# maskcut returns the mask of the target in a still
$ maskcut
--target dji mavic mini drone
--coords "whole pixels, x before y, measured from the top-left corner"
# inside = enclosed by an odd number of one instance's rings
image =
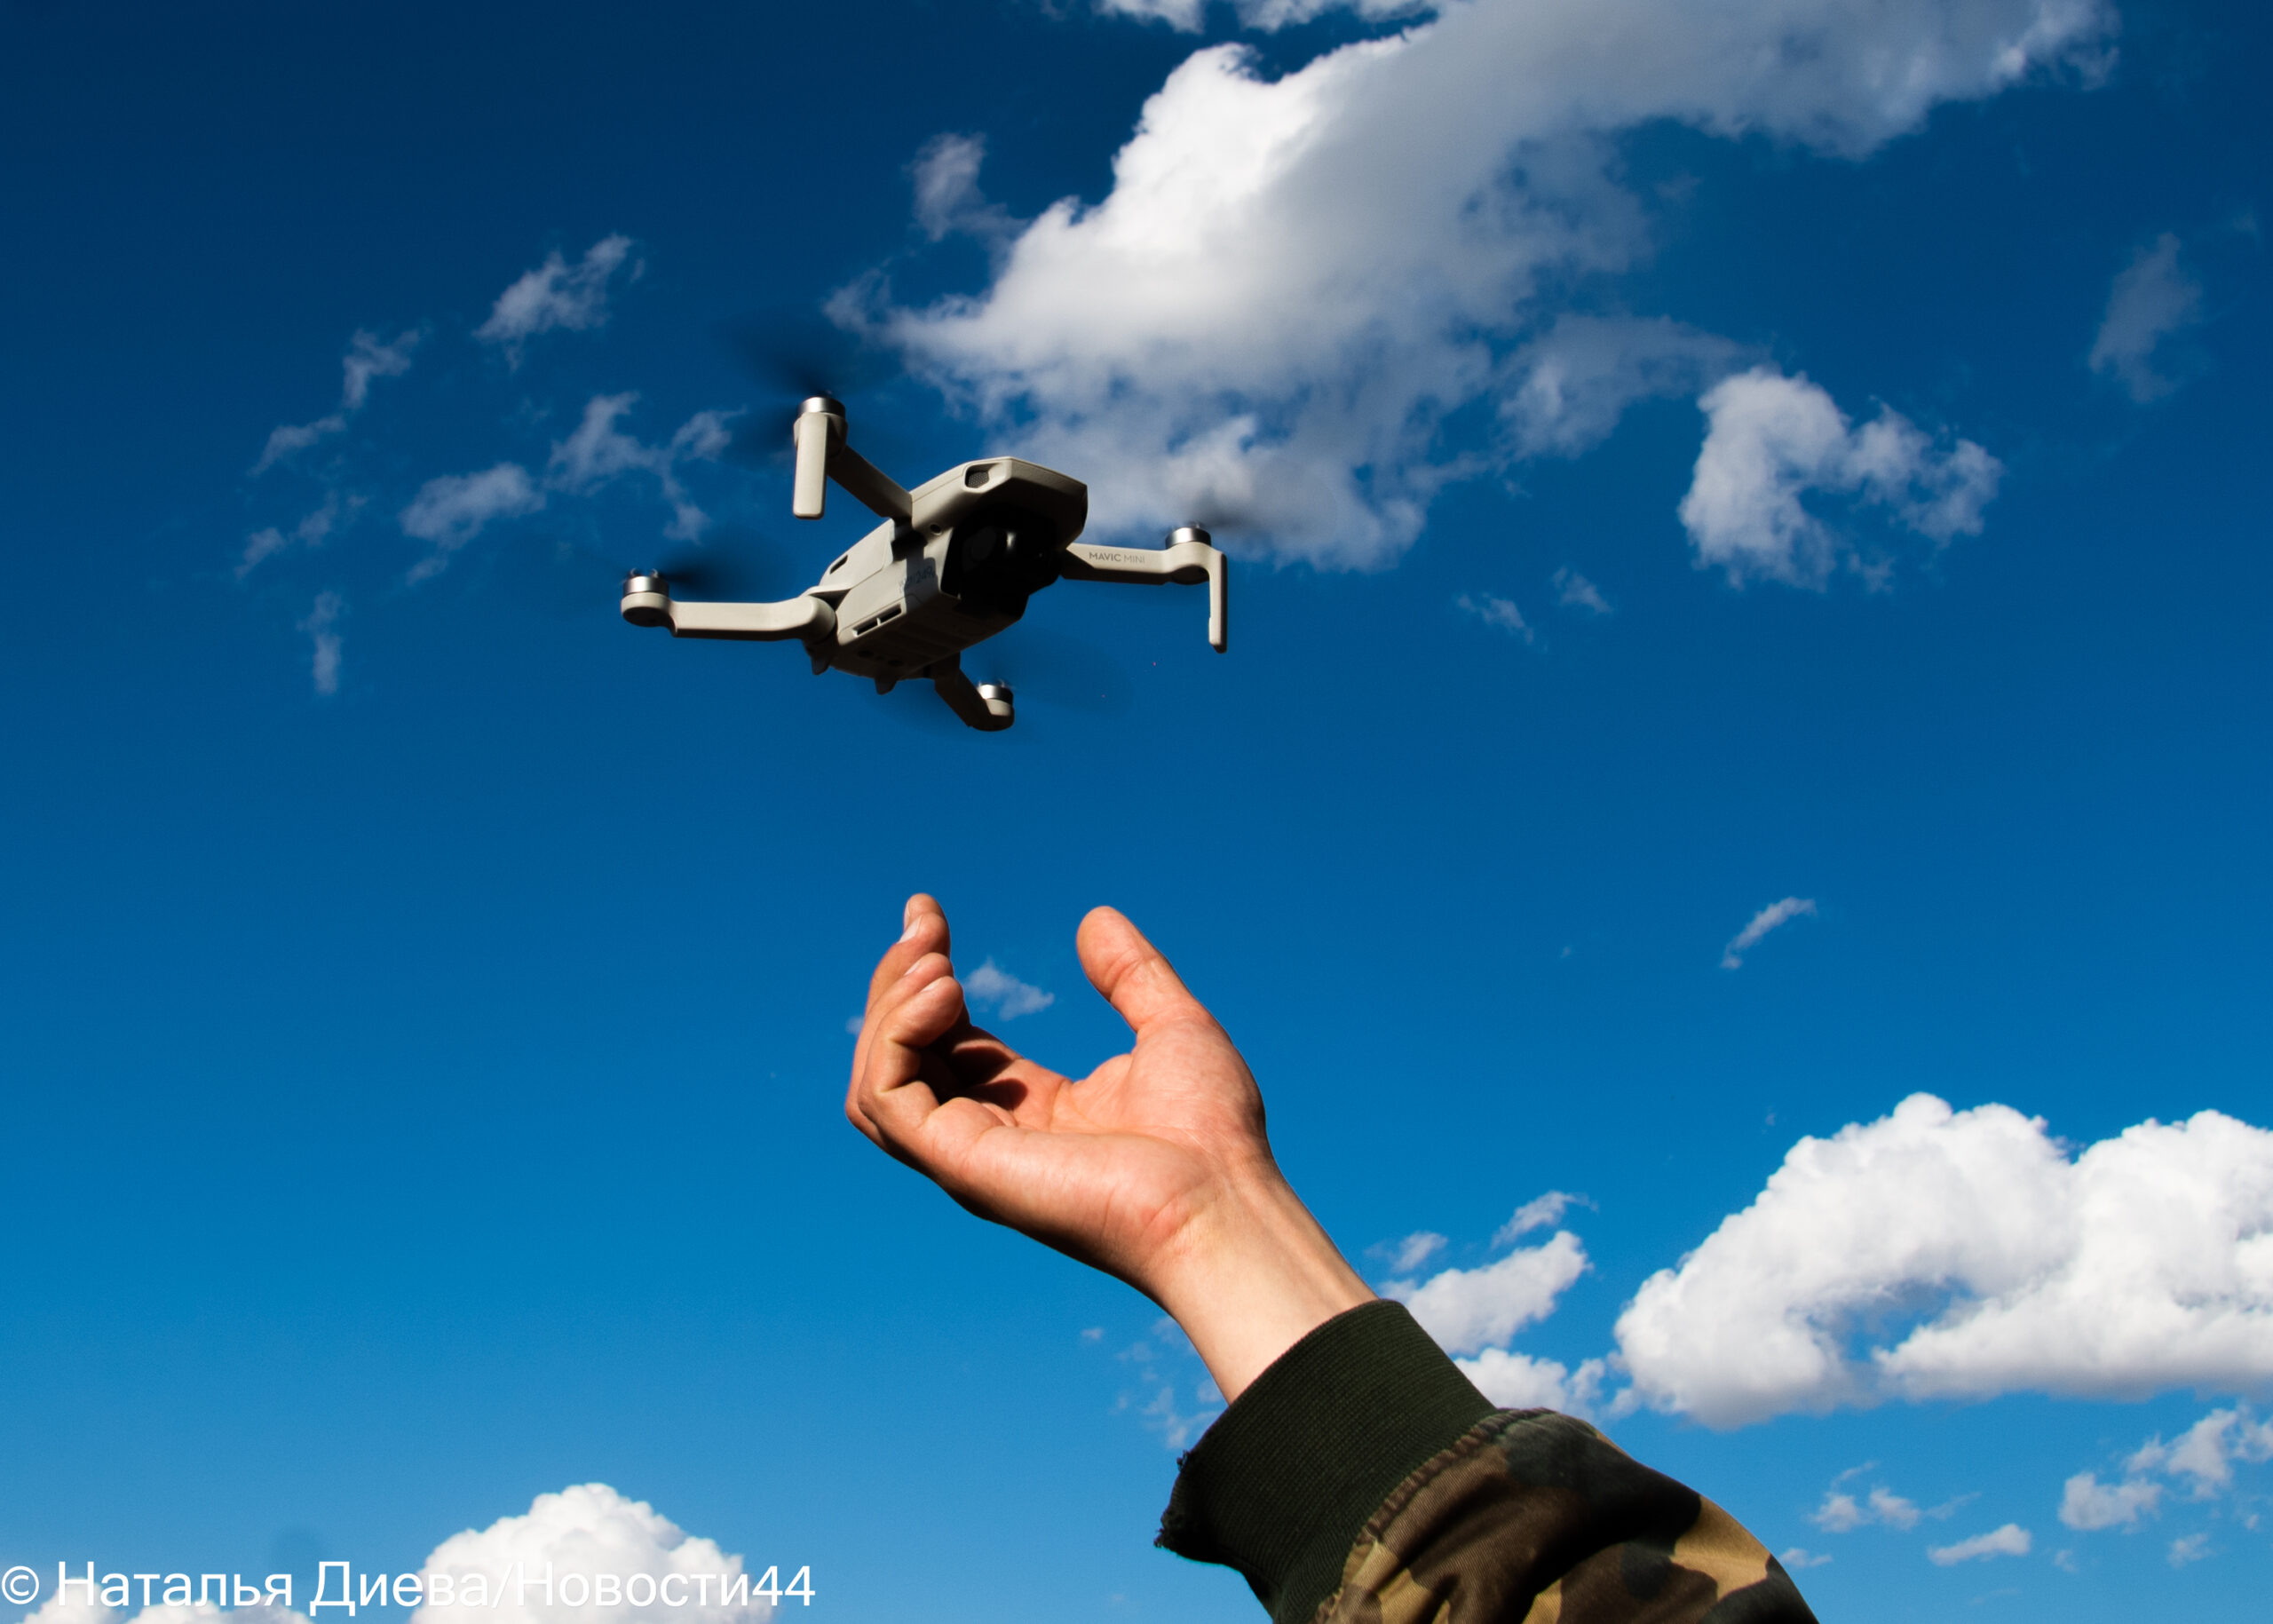
[[[776,603],[677,602],[661,572],[634,573],[625,582],[620,610],[634,626],[669,626],[674,637],[740,640],[800,640],[817,675],[833,667],[874,679],[880,693],[906,678],[928,678],[942,699],[972,729],[1000,732],[1014,722],[1012,690],[1000,684],[974,685],[961,669],[961,653],[1019,621],[1031,594],[1061,578],[1145,584],[1208,582],[1208,641],[1218,653],[1226,649],[1226,560],[1205,530],[1191,526],[1173,531],[1162,550],[1129,550],[1077,543],[1087,518],[1087,487],[1064,474],[1018,458],[997,457],[952,467],[909,493],[850,448],[843,405],[828,395],[804,400],[791,428],[796,455],[793,511],[802,520],[823,517],[827,482],[832,479],[884,521],[827,567],[818,583],[796,598]]]

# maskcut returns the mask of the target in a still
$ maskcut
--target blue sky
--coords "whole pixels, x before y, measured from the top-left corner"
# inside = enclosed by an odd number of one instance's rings
[[[1113,901],[1160,940],[1247,1051],[1294,1181],[1359,1265],[1514,1396],[1560,1396],[1791,1552],[1823,1617],[2087,1619],[2232,1607],[2268,1584],[2273,1489],[2269,774],[2265,21],[2247,7],[2014,0],[1475,5],[854,4],[826,7],[0,7],[0,161],[9,179],[0,477],[19,608],[0,654],[9,759],[0,1037],[6,1111],[0,1565],[198,1572],[355,1567],[413,1572],[463,1529],[489,1557],[541,1547],[563,1489],[637,1551],[668,1545],[631,1501],[757,1569],[805,1565],[839,1619],[1253,1618],[1240,1582],[1149,1549],[1176,1451],[1209,1414],[1202,1368],[1132,1293],[967,1216],[847,1129],[837,1105],[866,970],[917,887],[946,901],[962,958],[1049,996],[1006,1034],[1071,1071],[1120,1045],[1071,954],[1081,912]],[[758,593],[796,592],[861,526],[788,518],[782,355],[817,345],[848,382],[855,438],[907,483],[973,455],[1024,450],[1090,482],[1098,538],[1210,517],[1234,556],[1232,652],[1208,651],[1197,594],[1059,584],[970,669],[1018,683],[1018,727],[970,734],[915,688],[883,697],[780,648],[673,643],[615,618],[616,572],[690,551]]]

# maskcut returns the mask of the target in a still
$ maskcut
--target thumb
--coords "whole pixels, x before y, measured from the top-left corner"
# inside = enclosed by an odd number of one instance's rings
[[[1163,955],[1123,915],[1110,907],[1094,908],[1083,920],[1077,934],[1077,948],[1084,970],[1091,982],[1136,1034],[1166,1021],[1195,1018],[1213,1024],[1212,1018],[1188,990]]]

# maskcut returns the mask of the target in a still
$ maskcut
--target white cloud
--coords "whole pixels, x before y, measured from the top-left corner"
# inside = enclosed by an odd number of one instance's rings
[[[2165,1443],[2158,1434],[2124,1459],[2121,1479],[2103,1485],[2095,1472],[2079,1472],[2065,1480],[2059,1514],[2063,1525],[2084,1531],[2135,1527],[2142,1516],[2158,1512],[2164,1490],[2149,1474],[2190,1479],[2190,1497],[2198,1501],[2214,1499],[2231,1487],[2236,1462],[2261,1462],[2273,1458],[2273,1423],[2259,1422],[2246,1406],[2212,1411],[2192,1425],[2174,1443]]]
[[[329,697],[338,693],[343,641],[337,626],[345,606],[341,594],[328,590],[318,594],[308,615],[297,623],[296,628],[312,639],[312,683],[316,694]]]
[[[516,368],[528,338],[553,329],[590,330],[606,322],[610,281],[630,257],[632,244],[630,237],[614,234],[595,243],[574,267],[556,250],[550,252],[542,265],[520,276],[497,297],[489,318],[474,333],[478,339],[500,345]],[[642,267],[633,262],[628,279],[636,280]]]
[[[1334,11],[1347,10],[1370,20],[1411,15],[1434,9],[1430,0],[1229,0],[1241,25],[1260,31],[1271,31],[1312,20]],[[1095,0],[1098,12],[1150,21],[1165,21],[1178,31],[1196,33],[1204,29],[1209,0]]]
[[[1813,916],[1818,911],[1814,899],[1787,897],[1762,908],[1726,946],[1719,967],[1731,971],[1741,967],[1743,955],[1772,931],[1799,915]]]
[[[977,182],[987,147],[984,136],[943,134],[926,145],[911,166],[915,223],[930,241],[937,242],[957,233],[990,240],[1014,231],[1018,224],[999,205],[986,202]]]
[[[1404,1275],[1416,1270],[1444,1248],[1447,1243],[1447,1237],[1425,1230],[1407,1236],[1392,1248],[1390,1267],[1395,1273]]]
[[[1511,600],[1488,594],[1477,597],[1463,593],[1454,600],[1460,609],[1480,619],[1485,624],[1504,631],[1530,645],[1534,639],[1534,633],[1525,621],[1517,605]]]
[[[2273,1423],[2257,1421],[2247,1406],[2212,1411],[2189,1429],[2175,1444],[2165,1445],[2158,1436],[2144,1445],[2126,1462],[2126,1470],[2135,1474],[2157,1470],[2169,1475],[2190,1477],[2193,1481],[2193,1498],[2208,1499],[2231,1485],[2233,1462],[2262,1462],[2273,1458]]]
[[[1968,1561],[1991,1558],[2000,1556],[2026,1556],[2033,1544],[2029,1532],[2010,1522],[1995,1530],[1943,1547],[1928,1548],[1928,1557],[1937,1565],[1947,1566]]]
[[[727,1589],[746,1573],[742,1557],[726,1554],[711,1540],[690,1536],[645,1502],[630,1500],[605,1484],[590,1483],[537,1496],[527,1514],[502,1517],[483,1530],[467,1530],[445,1540],[418,1567],[429,1599],[409,1615],[409,1624],[459,1624],[473,1595],[479,1617],[491,1624],[631,1624],[664,1615],[688,1624],[762,1624],[772,1615],[772,1603],[756,1596],[729,1603]],[[152,1605],[128,1618],[123,1611],[58,1597],[29,1614],[24,1624],[309,1624],[303,1613],[266,1603],[225,1611],[211,1605]],[[669,1581],[672,1598],[685,1594],[685,1604],[659,1608],[650,1588]],[[455,1602],[435,1604],[436,1577],[446,1578]],[[796,1575],[777,1570],[776,1583],[786,1586]],[[617,1591],[613,1602],[595,1592]]]
[[[1704,7],[1673,0],[1446,0],[1434,20],[1391,37],[1352,43],[1271,78],[1243,46],[1194,51],[1147,102],[1101,202],[1058,202],[1018,230],[982,294],[903,306],[877,276],[845,290],[833,308],[902,347],[913,365],[1033,456],[1081,473],[1102,526],[1131,534],[1191,521],[1251,525],[1264,550],[1336,567],[1382,566],[1410,544],[1438,489],[1524,455],[1556,453],[1604,432],[1622,400],[1708,378],[1727,347],[1668,322],[1611,322],[1587,337],[1556,321],[1651,251],[1649,208],[1620,179],[1615,136],[1655,120],[1675,119],[1719,137],[1763,134],[1821,153],[1858,158],[1918,125],[1937,102],[1988,96],[2044,70],[2086,60],[2114,23],[2105,0],[1754,0]],[[1906,508],[1951,535],[1974,522],[1991,461],[1976,451],[1919,463],[1913,472],[1955,483],[1907,495]],[[1485,452],[1455,453],[1438,434],[1449,415],[1479,402],[1505,414],[1506,443]],[[1207,15],[1198,0],[1115,0],[1115,8],[1196,29]],[[1263,28],[1319,13],[1317,0],[1252,0],[1241,20]]]
[[[645,1502],[630,1500],[605,1484],[592,1483],[537,1496],[527,1514],[503,1517],[483,1530],[466,1530],[443,1541],[426,1560],[421,1572],[429,1578],[447,1574],[461,1598],[469,1594],[469,1579],[479,1574],[480,1591],[491,1598],[481,1615],[492,1624],[633,1624],[659,1613],[652,1596],[606,1602],[593,1596],[570,1600],[559,1581],[571,1575],[612,1574],[627,1584],[638,1574],[658,1585],[677,1576],[672,1593],[685,1593],[688,1604],[669,1611],[685,1624],[757,1624],[773,1611],[763,1599],[731,1604],[723,1599],[728,1585],[745,1573],[741,1557],[725,1554],[710,1540],[690,1536]],[[430,1604],[412,1613],[409,1624],[455,1624],[463,1609]],[[555,1585],[550,1602],[541,1588],[517,1585],[516,1580],[543,1575],[550,1565]]]
[[[991,1006],[995,1018],[1006,1021],[1045,1010],[1055,1002],[1055,995],[1006,972],[990,956],[978,968],[962,978],[965,996],[970,1003]]]
[[[577,428],[567,440],[552,445],[547,482],[573,494],[587,495],[627,472],[644,471],[655,477],[675,515],[665,534],[679,539],[694,540],[709,527],[708,516],[693,503],[676,474],[678,464],[691,460],[715,461],[729,446],[728,414],[704,410],[689,418],[665,445],[648,446],[615,428],[616,420],[629,411],[639,398],[636,392],[592,397]]]
[[[1558,1361],[1535,1358],[1506,1350],[1485,1348],[1474,1357],[1455,1361],[1485,1396],[1503,1408],[1551,1408],[1584,1418],[1596,1411],[1608,1367],[1604,1360],[1588,1359],[1573,1371]]]
[[[1634,1382],[1628,1399],[1727,1428],[1783,1413],[1897,1398],[1980,1398],[2016,1391],[2129,1398],[2177,1387],[2247,1391],[2273,1382],[2273,1133],[2208,1110],[2176,1125],[2148,1121],[2071,1155],[2036,1121],[1996,1104],[1962,1112],[1920,1093],[1879,1121],[1798,1141],[1753,1205],[1726,1219],[1691,1255],[1647,1279],[1616,1324],[1620,1355]]]
[[[1610,615],[1613,609],[1594,582],[1567,566],[1557,569],[1552,579],[1557,592],[1557,602],[1560,606],[1585,610],[1596,615]]]
[[[1782,1553],[1778,1560],[1786,1570],[1800,1571],[1830,1563],[1833,1558],[1828,1554],[1817,1555],[1807,1551],[1804,1548],[1794,1547]]]
[[[2206,1531],[2174,1539],[2168,1549],[2166,1559],[2173,1568],[2181,1568],[2215,1554],[2209,1549],[2209,1535]]]
[[[412,568],[408,577],[413,582],[435,575],[447,567],[451,556],[476,537],[491,521],[535,512],[543,508],[546,497],[519,464],[504,462],[484,471],[430,479],[398,518],[404,534],[432,543],[433,551]]]
[[[1558,1296],[1590,1266],[1578,1237],[1564,1230],[1537,1248],[1517,1249],[1498,1262],[1472,1270],[1447,1269],[1422,1282],[1390,1281],[1383,1293],[1404,1302],[1430,1335],[1451,1354],[1469,1354],[1506,1343],[1517,1330],[1551,1313]]]
[[[321,419],[303,425],[279,425],[272,433],[251,471],[256,477],[281,459],[345,428],[349,417],[366,405],[373,379],[400,376],[409,370],[412,352],[424,335],[415,328],[400,334],[392,343],[383,342],[376,334],[361,329],[354,333],[343,364],[343,387],[338,408]]]
[[[1518,456],[1575,457],[1609,437],[1629,406],[1649,397],[1693,396],[1736,366],[1738,345],[1666,319],[1616,319],[1566,314],[1516,353],[1504,371],[1498,413]]]
[[[23,1624],[309,1624],[305,1615],[295,1610],[265,1601],[226,1611],[212,1604],[154,1604],[129,1615],[126,1610],[105,1605],[99,1600],[90,1602],[75,1592],[67,1597],[59,1594],[24,1617]]]
[[[1922,1515],[1915,1503],[1881,1486],[1874,1486],[1864,1501],[1858,1501],[1853,1494],[1834,1488],[1827,1493],[1824,1504],[1810,1516],[1810,1520],[1828,1532],[1845,1533],[1873,1523],[1905,1532],[1915,1526]]]
[[[2071,1477],[2065,1481],[2058,1516],[2063,1525],[2086,1532],[2135,1525],[2142,1515],[2153,1513],[2158,1508],[2161,1486],[2134,1478],[2117,1484],[2101,1484],[2095,1474],[2087,1471]]]
[[[322,545],[345,517],[350,516],[362,505],[362,497],[351,498],[344,503],[337,491],[328,495],[321,505],[302,517],[289,534],[273,526],[250,535],[234,573],[240,582],[265,559],[296,544],[313,549]]]
[[[1550,1191],[1519,1206],[1509,1220],[1493,1236],[1493,1246],[1497,1247],[1510,1245],[1525,1234],[1557,1224],[1572,1205],[1593,1205],[1583,1197],[1560,1191]]]
[[[1709,426],[1679,514],[1693,544],[1699,566],[1723,568],[1733,583],[1764,578],[1805,588],[1820,588],[1842,566],[1878,580],[1887,568],[1810,511],[1803,498],[1815,492],[1847,496],[1887,507],[1902,524],[1939,543],[1982,529],[1982,510],[1996,493],[2003,465],[1973,440],[1958,440],[1945,450],[1889,407],[1870,423],[1856,429],[1821,386],[1758,366],[1716,384],[1699,400]]]
[[[2201,284],[2180,264],[2181,242],[2175,235],[2164,232],[2151,248],[2141,250],[2114,280],[2106,310],[2088,357],[2093,370],[2115,376],[2134,401],[2143,403],[2173,393],[2182,379],[2155,364],[2155,353],[2165,340],[2200,320]]]

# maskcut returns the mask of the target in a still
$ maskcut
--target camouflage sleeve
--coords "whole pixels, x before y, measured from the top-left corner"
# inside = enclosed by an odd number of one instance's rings
[[[1762,1545],[1716,1505],[1628,1458],[1588,1425],[1550,1411],[1496,1411],[1398,1303],[1376,1303],[1349,1312],[1317,1329],[1256,1380],[1184,1459],[1158,1542],[1192,1559],[1226,1563],[1240,1571],[1278,1624],[1813,1624],[1812,1616],[1787,1574]]]

